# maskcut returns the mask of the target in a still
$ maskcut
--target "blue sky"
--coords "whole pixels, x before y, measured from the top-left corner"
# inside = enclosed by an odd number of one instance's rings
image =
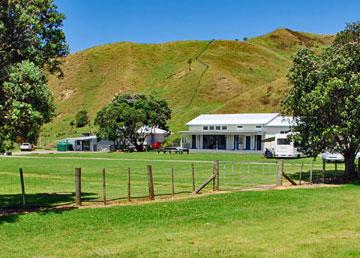
[[[107,43],[122,41],[128,41],[142,43],[155,43],[179,40],[236,39],[241,39],[246,36],[251,37],[267,33],[277,28],[287,27],[294,30],[326,34],[335,33],[343,28],[347,22],[360,20],[360,1],[348,0],[344,1],[338,0],[285,0],[205,0],[54,0],[60,9],[67,17],[64,28],[72,52]]]

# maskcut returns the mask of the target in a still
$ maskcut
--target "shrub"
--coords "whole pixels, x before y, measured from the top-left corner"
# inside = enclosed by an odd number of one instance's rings
[[[80,111],[76,114],[75,121],[76,127],[81,128],[79,127],[83,127],[90,122],[89,121],[88,115],[86,110],[82,110]]]

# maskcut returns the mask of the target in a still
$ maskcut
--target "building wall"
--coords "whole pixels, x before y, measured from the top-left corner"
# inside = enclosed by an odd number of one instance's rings
[[[234,135],[227,135],[226,138],[226,149],[229,150],[233,150],[234,148]]]
[[[114,142],[112,141],[106,140],[102,140],[98,142],[97,143],[97,151],[110,151],[110,146],[114,144]]]
[[[228,126],[228,130],[214,131],[215,132],[226,136],[226,150],[234,150],[236,146],[234,146],[234,141],[235,135],[239,135],[239,142],[241,145],[241,150],[245,150],[246,146],[246,136],[250,136],[250,150],[256,150],[257,145],[256,144],[256,135],[261,135],[262,139],[263,140],[267,138],[272,137],[276,134],[283,132],[289,131],[291,129],[287,126],[267,127],[256,128],[256,125],[244,125],[240,130],[236,125]],[[189,126],[189,130],[196,136],[196,149],[203,149],[203,135],[196,132],[205,133],[207,131],[203,131],[203,125],[200,126]],[[190,134],[189,141],[189,146],[191,149],[192,143],[192,138]],[[261,145],[261,149],[264,151],[265,145],[262,141]],[[208,130],[210,135],[212,131]],[[232,132],[226,132],[230,130]]]
[[[265,138],[267,138],[275,136],[275,134],[281,133],[282,132],[286,132],[290,131],[290,127],[286,126],[279,126],[275,127],[264,127]]]
[[[194,132],[210,132],[214,131],[219,132],[225,132],[229,131],[234,132],[239,132],[239,133],[247,131],[260,132],[261,132],[264,130],[262,126],[260,127],[262,128],[258,128],[256,127],[260,125],[228,125],[224,124],[219,126],[227,126],[227,130],[222,130],[224,129],[218,130],[203,130],[203,126],[206,126],[204,125],[198,125],[188,126],[189,131]],[[241,128],[238,127],[241,126]]]

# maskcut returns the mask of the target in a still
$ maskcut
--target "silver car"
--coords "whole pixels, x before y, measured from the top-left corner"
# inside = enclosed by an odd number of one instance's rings
[[[322,153],[321,152],[321,157],[324,161],[329,163],[331,162],[335,162],[340,163],[344,162],[344,158],[342,154],[338,153],[326,152]]]
[[[20,147],[20,150],[23,151],[32,151],[33,149],[32,145],[29,143],[22,143]]]

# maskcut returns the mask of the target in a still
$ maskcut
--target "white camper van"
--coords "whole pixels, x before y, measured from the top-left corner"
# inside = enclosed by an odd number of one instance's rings
[[[284,134],[277,134],[273,137],[264,140],[265,144],[264,143],[265,149],[265,150],[270,151],[273,157],[280,158],[299,158],[304,155],[295,148],[297,147],[295,142],[290,140],[290,137],[291,133],[288,133]]]

